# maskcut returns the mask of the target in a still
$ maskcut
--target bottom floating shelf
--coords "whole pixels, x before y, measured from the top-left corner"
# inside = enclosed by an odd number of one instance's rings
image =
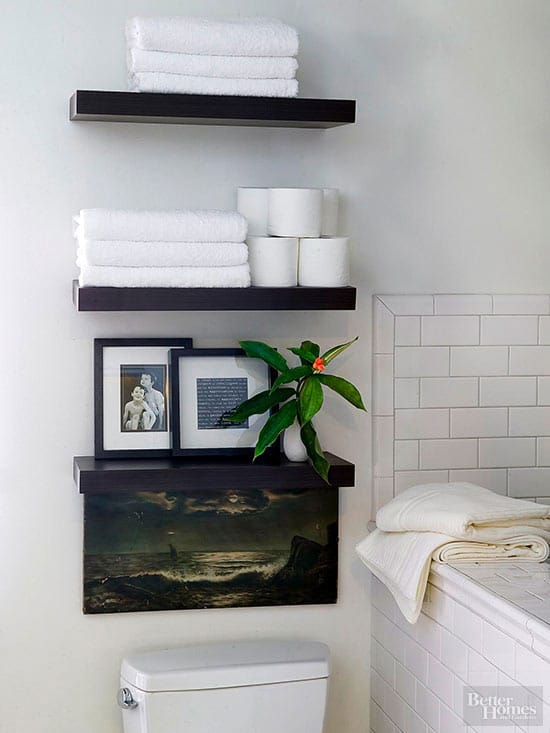
[[[96,494],[123,491],[170,491],[232,489],[255,489],[332,488],[353,486],[355,478],[355,465],[330,453],[325,453],[330,466],[329,486],[317,475],[309,463],[292,463],[282,457],[280,464],[254,463],[240,459],[222,458],[203,460],[196,459],[98,460],[91,456],[74,457],[74,479],[80,493]]]

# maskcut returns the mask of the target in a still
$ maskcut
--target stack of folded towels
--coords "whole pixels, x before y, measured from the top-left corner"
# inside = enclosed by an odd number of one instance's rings
[[[145,92],[282,97],[295,97],[298,91],[298,83],[295,76],[298,65],[296,58],[299,42],[296,30],[276,19],[249,18],[227,21],[191,17],[153,18],[136,17],[129,20],[126,28],[129,87],[132,91]]]
[[[137,211],[98,209],[86,209],[74,218],[74,235],[78,242],[77,263],[80,268],[79,286],[146,287],[247,287],[251,284],[246,241],[247,220],[236,211],[199,210],[191,211]]]
[[[548,558],[550,534],[550,507],[523,500],[503,496],[473,484],[459,482],[446,484],[428,484],[411,487],[382,507],[376,514],[376,529],[356,547],[360,558],[376,577],[388,587],[404,616],[411,623],[415,623],[420,614],[432,561],[451,564],[487,562],[542,562]]]

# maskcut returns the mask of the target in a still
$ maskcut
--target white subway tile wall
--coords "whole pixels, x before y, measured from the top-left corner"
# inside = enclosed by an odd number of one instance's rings
[[[383,584],[372,577],[372,600],[373,604],[372,635],[373,659],[371,673],[371,732],[376,733],[431,733],[479,733],[481,729],[469,727],[463,720],[463,696],[465,686],[493,686],[497,689],[506,686],[542,687],[542,700],[534,695],[533,701],[543,709],[544,726],[491,726],[486,730],[513,733],[546,733],[550,728],[550,670],[547,645],[548,629],[537,634],[537,621],[507,605],[503,610],[503,617],[508,616],[509,632],[505,629],[505,620],[497,613],[503,602],[486,591],[484,598],[467,577],[461,591],[457,585],[447,595],[433,584],[441,581],[432,575],[422,613],[416,625],[405,624],[395,603]],[[479,603],[470,600],[470,590],[479,595]],[[494,615],[494,620],[487,619],[484,608]],[[478,566],[467,566],[474,575]]]
[[[431,295],[375,295],[374,311],[374,375],[373,402],[375,454],[375,508],[412,485],[425,482],[471,481],[508,495],[532,499],[550,497],[550,295],[435,294]]]
[[[542,405],[550,405],[550,377],[539,377],[537,380],[537,404]]]
[[[397,316],[395,322],[395,344],[399,346],[415,346],[420,345],[420,335],[421,331],[420,324],[420,317],[414,316]]]
[[[539,319],[535,316],[481,316],[481,344],[486,345],[499,345],[522,344],[529,345],[538,343],[538,323]]]

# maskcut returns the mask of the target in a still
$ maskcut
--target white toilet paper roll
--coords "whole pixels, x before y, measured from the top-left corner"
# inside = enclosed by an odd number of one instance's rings
[[[250,237],[246,239],[249,250],[249,261],[252,285],[266,287],[289,287],[297,285],[298,248],[299,242],[298,238],[259,237]]]
[[[237,190],[237,210],[248,220],[248,235],[253,236],[267,236],[268,201],[269,188],[249,188],[239,187]]]
[[[323,188],[322,220],[321,233],[322,236],[333,236],[337,234],[338,230],[338,217],[339,195],[338,189],[332,188]]]
[[[332,287],[349,286],[350,280],[349,237],[333,237],[331,238],[308,238],[300,240],[299,251],[299,284],[305,286]]]
[[[322,208],[323,194],[321,189],[293,188],[270,188],[268,199],[268,234],[275,236],[288,237],[319,237],[321,232]]]

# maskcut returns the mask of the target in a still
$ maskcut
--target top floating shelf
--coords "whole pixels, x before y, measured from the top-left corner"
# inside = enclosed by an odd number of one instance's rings
[[[77,90],[70,99],[70,119],[74,121],[96,121],[185,124],[311,128],[329,128],[355,122],[355,100],[349,100],[198,95]]]

